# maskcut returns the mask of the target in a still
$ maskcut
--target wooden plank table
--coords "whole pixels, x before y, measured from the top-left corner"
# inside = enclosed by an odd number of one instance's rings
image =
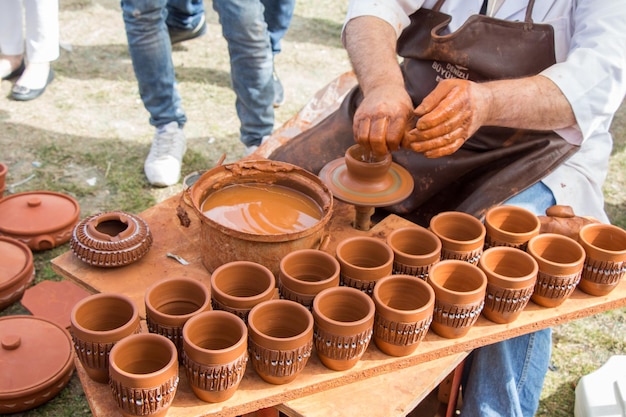
[[[356,387],[361,396],[351,398],[352,402],[364,402],[369,410],[368,400],[381,399],[375,392],[380,387],[384,388],[387,396],[390,380],[398,387],[418,386],[414,392],[407,393],[401,400],[407,403],[406,398],[421,399],[462,360],[465,353],[475,348],[626,305],[626,283],[622,282],[608,296],[592,297],[577,290],[562,305],[555,308],[543,308],[531,302],[513,324],[494,324],[481,316],[466,336],[459,339],[445,339],[430,331],[413,354],[398,358],[385,355],[372,343],[356,366],[349,370],[340,372],[328,370],[314,354],[300,375],[291,383],[277,386],[264,382],[249,365],[238,391],[232,398],[220,404],[208,404],[195,397],[183,374],[175,400],[167,416],[195,417],[200,416],[233,416],[280,404],[281,409],[289,415],[297,416],[356,415],[356,409],[347,410],[344,414],[337,414],[332,401],[337,401],[342,390]],[[199,249],[200,223],[189,207],[188,212],[192,221],[189,227],[182,227],[176,215],[177,205],[183,204],[181,196],[175,196],[143,212],[141,216],[148,224],[154,236],[153,246],[146,256],[136,263],[118,269],[100,269],[84,264],[69,251],[52,260],[53,270],[94,292],[113,292],[126,294],[134,300],[145,318],[143,298],[146,288],[158,280],[173,276],[185,276],[195,278],[209,285],[210,274],[202,265]],[[388,216],[369,231],[358,231],[351,226],[354,215],[354,207],[336,201],[333,218],[329,224],[330,240],[325,250],[333,253],[338,242],[347,237],[361,234],[384,238],[393,229],[412,224],[397,216]],[[77,362],[77,369],[95,416],[119,416],[107,386],[91,381]],[[320,406],[309,407],[311,397],[313,405],[324,397],[336,414],[326,414]],[[184,258],[190,263],[184,266],[166,254],[172,253]],[[404,413],[410,411],[408,403],[400,407]],[[423,371],[427,381],[417,381]]]

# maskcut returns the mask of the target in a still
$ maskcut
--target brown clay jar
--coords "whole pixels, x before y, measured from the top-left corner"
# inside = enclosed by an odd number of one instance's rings
[[[307,308],[297,302],[286,300],[277,299],[262,302],[251,309],[248,317],[249,347],[249,358],[257,374],[268,383],[279,385],[291,382],[298,376],[307,363],[312,351],[313,341],[313,316]]]
[[[494,246],[506,246],[513,247],[525,250],[528,242],[531,238],[539,234],[541,225],[538,217],[530,211],[521,207],[505,205],[491,207],[486,213],[485,218],[486,237],[485,238],[485,249]]]
[[[199,313],[187,321],[183,330],[183,347],[184,353],[183,364],[187,379],[195,395],[203,401],[215,403],[224,401],[232,397],[239,386],[246,369],[248,332],[245,323],[238,317],[232,313],[217,310]]]
[[[140,320],[137,306],[128,296],[112,293],[99,293],[85,298],[79,301],[72,310],[70,319],[71,325],[70,330],[74,345],[75,352],[89,377],[95,381],[106,384],[109,380],[109,354],[114,345],[121,340],[133,334],[140,332]]]
[[[426,280],[431,266],[440,261],[442,244],[439,238],[433,233],[427,229],[419,226],[413,226],[409,227],[404,227],[393,230],[387,237],[387,243],[392,249],[394,254],[393,267],[393,274],[410,275]]]
[[[427,333],[432,321],[435,299],[435,294],[432,288],[426,281],[410,275],[394,275],[381,279],[374,288],[373,298],[376,308],[374,324],[374,341],[377,347],[386,354],[397,357],[409,355],[414,352]]]
[[[340,281],[342,285],[358,289],[371,295],[376,281],[392,273],[394,255],[392,250],[384,241],[377,238],[364,236],[355,236],[343,240],[336,246],[336,257],[340,265]]]
[[[339,263],[333,256],[326,252],[320,250],[310,249],[301,249],[288,254],[280,261],[280,270],[278,280],[278,286],[281,297],[289,300],[298,302],[310,309],[314,298],[319,292],[327,288],[339,286],[340,267]]]
[[[130,335],[117,343],[111,351],[109,371],[111,391],[115,402],[123,416],[128,417],[142,416],[157,417],[165,416],[175,396],[179,384],[178,369],[178,356],[176,348],[172,341],[163,336],[149,333]]]
[[[581,245],[573,239],[559,234],[543,233],[529,240],[527,251],[537,262],[539,269],[537,279],[531,300],[542,307],[555,307],[563,303],[571,294],[579,283],[585,258],[585,252]]]
[[[150,332],[162,335],[173,341],[182,356],[183,343],[182,330],[185,323],[195,315],[211,308],[211,302],[208,288],[201,282],[195,279],[184,277],[173,277],[155,283],[147,289],[144,297],[147,327]]]
[[[318,357],[325,366],[332,370],[341,371],[353,368],[361,358],[369,345],[372,337],[375,309],[375,305],[370,296],[354,288],[342,286],[325,289],[317,295],[313,301],[312,311],[314,319],[314,341]]]
[[[233,261],[218,267],[211,275],[210,284],[212,304],[213,309],[228,311],[237,315],[245,321],[251,309],[256,305],[264,301],[271,300],[277,296],[276,279],[268,268],[258,263],[249,261]]]
[[[452,259],[461,260],[476,265],[482,253],[484,247],[486,231],[482,222],[473,216],[467,213],[452,211],[440,213],[431,218],[429,225],[430,230],[441,239],[442,247],[441,259]]]
[[[502,246],[495,246],[484,251],[478,265],[487,277],[488,282],[486,290],[485,305],[482,314],[491,321],[498,323],[510,323],[517,319],[528,303],[533,293],[538,271],[538,265],[532,256],[518,248]]]
[[[431,328],[440,336],[447,338],[459,338],[465,336],[478,319],[480,314],[483,309],[487,283],[487,278],[482,270],[476,266],[467,262],[459,260],[443,260],[435,265],[431,270],[428,281],[435,293],[435,304]]]
[[[586,255],[582,276],[578,286],[585,293],[596,296],[606,295],[615,289],[626,272],[626,231],[614,225],[596,223],[585,225],[580,229],[578,241],[585,251]]]

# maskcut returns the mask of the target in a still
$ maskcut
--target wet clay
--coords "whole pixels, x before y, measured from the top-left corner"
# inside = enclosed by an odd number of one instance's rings
[[[308,229],[320,221],[323,215],[322,210],[316,202],[308,196],[296,190],[276,184],[247,183],[228,186],[208,195],[201,205],[201,209],[204,215],[222,225],[243,232],[265,235],[289,233]]]

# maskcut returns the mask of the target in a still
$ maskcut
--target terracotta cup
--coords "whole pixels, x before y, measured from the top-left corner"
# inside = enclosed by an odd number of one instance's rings
[[[248,316],[248,327],[249,337],[248,342],[250,360],[257,374],[267,382],[278,385],[289,383],[295,379],[305,366],[311,354],[313,342],[313,317],[310,311],[302,305],[294,301],[277,299],[263,302],[253,307]]]
[[[138,309],[134,302],[128,297],[124,295],[111,293],[100,293],[81,299],[73,308],[70,315],[70,330],[76,354],[90,378],[101,383],[107,383],[109,379],[109,354],[114,345],[121,340],[140,331],[140,321]]]
[[[317,295],[313,301],[312,311],[314,319],[314,341],[318,357],[324,365],[330,369],[340,371],[352,368],[360,359],[366,350],[372,337],[375,310],[375,306],[371,297],[363,292],[354,288],[342,286],[325,289]]]
[[[336,257],[340,265],[340,280],[341,284],[358,289],[370,295],[375,285],[376,281],[392,273],[394,255],[392,250],[384,241],[373,237],[359,236],[355,236],[343,240],[336,246]]]
[[[485,249],[495,246],[506,246],[513,247],[525,250],[528,242],[531,238],[539,234],[541,225],[539,219],[535,214],[528,210],[520,207],[505,205],[491,207],[486,213],[485,218],[486,237],[485,238]]]
[[[237,316],[229,312],[216,310],[199,313],[187,321],[183,330],[183,366],[190,385],[196,396],[202,400],[213,403],[224,401],[232,397],[239,386],[245,372],[247,360],[247,346],[248,332],[245,323]]]
[[[410,275],[393,275],[382,279],[374,287],[373,298],[376,308],[374,327],[374,341],[377,347],[386,354],[393,356],[405,356],[414,352],[427,333],[433,317],[435,294],[431,286],[425,281]]]
[[[430,268],[440,260],[442,245],[440,239],[433,233],[427,229],[419,226],[411,226],[393,230],[387,237],[387,243],[391,248],[394,254],[393,269],[393,274],[408,275],[413,275],[425,280],[427,279]]]
[[[487,282],[487,278],[482,270],[476,266],[467,262],[459,260],[443,260],[435,265],[431,270],[428,281],[435,293],[435,302],[433,320],[431,327],[438,335],[447,338],[458,338],[466,335],[477,320],[484,306]]]
[[[0,161],[0,200],[3,196],[3,194],[6,187],[6,178],[8,171],[8,166]]]
[[[450,259],[455,260],[461,260],[476,265],[482,253],[485,243],[486,229],[482,222],[473,216],[467,213],[452,211],[439,213],[430,219],[429,226],[430,230],[441,240],[442,248],[441,259],[446,260]]]
[[[237,315],[245,321],[251,309],[256,305],[264,301],[277,297],[276,280],[272,272],[265,266],[255,262],[247,261],[231,261],[215,269],[211,276],[210,283],[212,307],[216,310],[228,311]]]
[[[478,265],[487,277],[488,282],[486,290],[485,305],[482,314],[491,321],[498,323],[509,323],[514,321],[524,309],[532,296],[538,273],[538,264],[532,256],[518,248],[503,246],[495,246],[484,251]]]
[[[531,239],[528,244],[527,251],[537,261],[539,269],[537,279],[531,300],[542,307],[554,307],[563,303],[571,294],[579,283],[585,258],[585,252],[581,245],[573,239],[563,235],[550,233],[543,233]]]
[[[115,402],[121,414],[127,417],[143,416],[156,417],[165,416],[175,396],[179,381],[178,368],[179,364],[177,351],[173,342],[163,336],[149,333],[130,335],[116,344],[111,351],[109,368],[111,391]]]
[[[340,267],[339,263],[333,256],[326,252],[320,250],[310,249],[302,249],[290,253],[283,257],[279,266],[278,286],[280,294],[282,298],[298,302],[310,309],[314,298],[321,291],[330,287],[339,286]]]
[[[586,253],[586,257],[581,279],[578,286],[581,290],[591,295],[599,296],[608,294],[616,287],[626,272],[626,231],[614,225],[597,223],[583,226],[579,232],[579,241]]]
[[[208,288],[201,282],[192,278],[180,277],[173,277],[155,283],[146,290],[144,299],[146,312],[146,320],[149,331],[166,337],[173,341],[177,348],[180,356],[182,354],[183,341],[182,332],[184,324],[195,315],[211,308],[211,301]]]

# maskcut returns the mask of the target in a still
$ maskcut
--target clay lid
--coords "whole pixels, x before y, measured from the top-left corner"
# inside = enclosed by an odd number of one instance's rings
[[[74,369],[73,354],[71,339],[68,332],[57,325],[44,319],[31,316],[21,315],[0,318],[0,360],[3,376],[0,380],[0,413],[24,411],[35,407],[49,400],[61,390],[67,383]]]
[[[78,202],[72,197],[60,193],[45,191],[36,191],[14,194],[0,200],[0,234],[13,237],[26,243],[31,249],[38,250],[49,249],[64,243],[70,239],[71,232],[79,217],[80,210]]]
[[[6,307],[21,297],[26,287],[32,281],[34,270],[32,251],[23,243],[10,237],[0,236],[0,309]]]

